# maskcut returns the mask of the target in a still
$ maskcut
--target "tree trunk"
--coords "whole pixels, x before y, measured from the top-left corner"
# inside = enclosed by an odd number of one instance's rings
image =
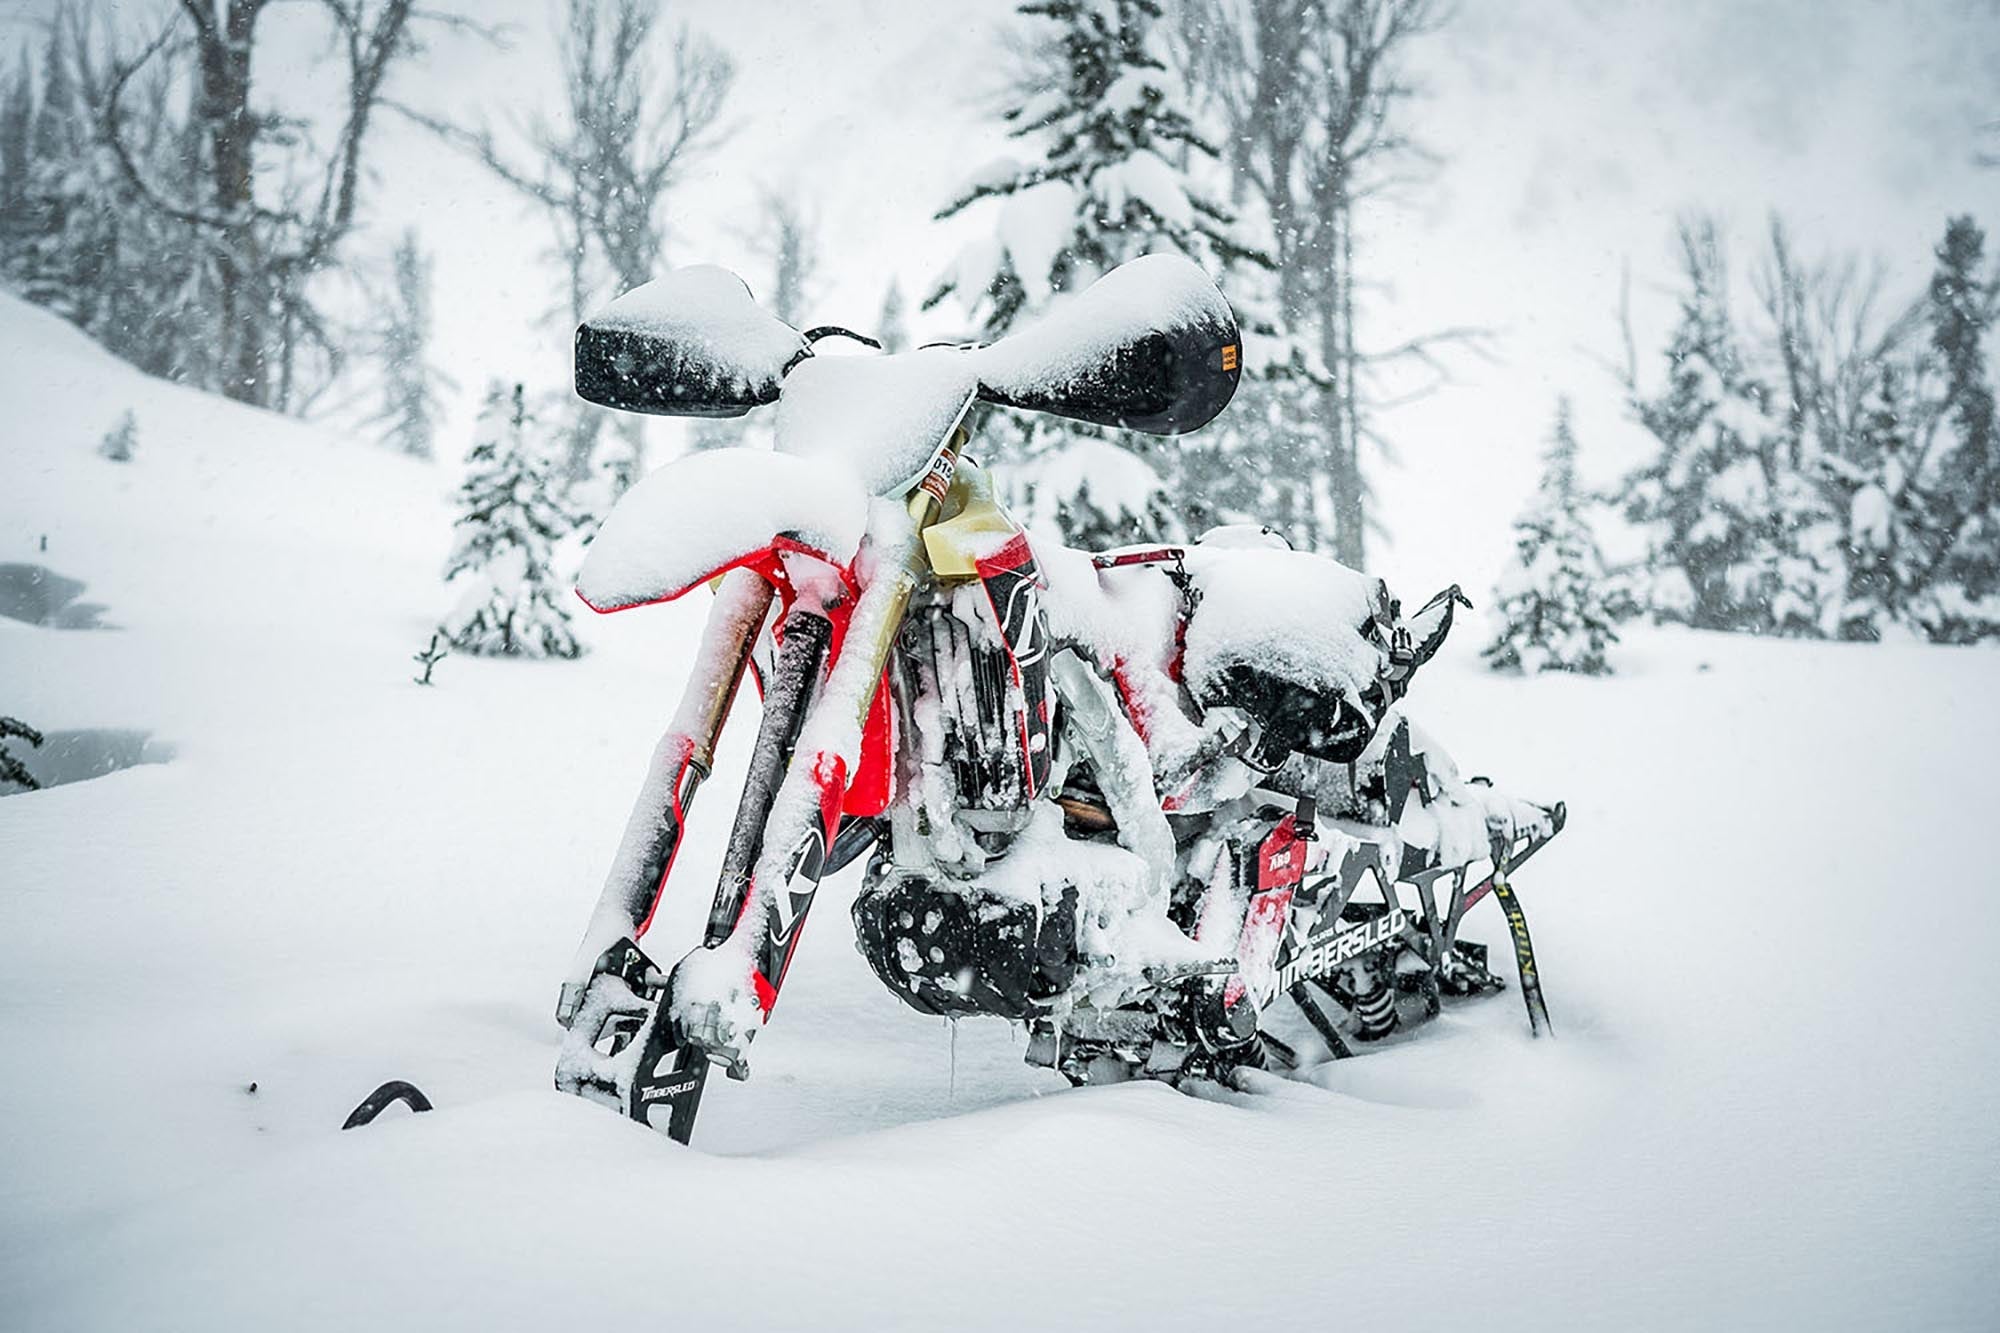
[[[264,0],[231,0],[225,13],[217,16],[206,0],[182,0],[197,29],[199,84],[197,112],[208,151],[209,211],[224,221],[215,254],[219,301],[218,356],[223,369],[221,391],[231,399],[266,406],[268,392],[263,371],[265,295],[258,280],[257,245],[253,225],[253,152],[256,127],[249,107],[252,30]]]
[[[1354,300],[1353,217],[1351,200],[1343,196],[1334,213],[1339,257],[1336,266],[1336,307],[1337,359],[1329,363],[1336,380],[1340,427],[1335,436],[1340,446],[1333,470],[1335,558],[1355,569],[1364,567],[1366,540],[1365,486],[1360,467],[1361,416],[1354,331]]]

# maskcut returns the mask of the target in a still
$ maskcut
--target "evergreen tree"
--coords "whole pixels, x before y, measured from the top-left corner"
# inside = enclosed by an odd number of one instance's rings
[[[27,49],[20,50],[17,70],[0,93],[0,247],[5,247],[6,239],[22,222],[21,212],[26,192],[35,109],[33,77]]]
[[[80,171],[87,149],[84,109],[79,105],[65,23],[52,22],[43,55],[40,102],[35,107],[27,141],[25,181],[19,206],[24,228],[7,266],[9,284],[26,299],[88,327],[89,297],[80,272],[91,244],[87,195]]]
[[[1772,262],[1763,293],[1771,337],[1750,349],[1758,364],[1772,367],[1785,391],[1774,395],[1748,368],[1731,323],[1725,271],[1711,225],[1682,229],[1688,290],[1668,352],[1669,376],[1657,396],[1632,392],[1633,411],[1659,444],[1655,457],[1626,478],[1618,498],[1649,535],[1650,602],[1656,614],[1706,628],[1874,641],[1911,632],[1944,643],[2000,637],[2000,442],[1985,339],[2000,309],[2000,275],[1983,272],[1984,235],[1968,217],[1949,222],[1925,298],[1902,316],[1874,325],[1866,317],[1874,291],[1853,285],[1853,266],[1801,267],[1775,223]],[[1921,328],[1929,332],[1927,349],[1910,346]]]
[[[2000,634],[2000,427],[1996,427],[1994,391],[1990,382],[1985,341],[2000,295],[2000,279],[1980,273],[1985,236],[1970,217],[1957,217],[1948,223],[1927,297],[1932,346],[1943,375],[1943,394],[1937,410],[1947,438],[1935,462],[1942,534],[1927,620],[1933,638],[1964,643]]]
[[[1787,587],[1811,583],[1819,571],[1791,553],[1788,532],[1822,531],[1811,522],[1811,498],[1773,466],[1779,430],[1766,411],[1767,391],[1744,367],[1732,329],[1723,260],[1711,226],[1685,228],[1682,237],[1688,289],[1667,351],[1668,379],[1652,399],[1634,395],[1634,413],[1659,444],[1656,456],[1626,477],[1618,495],[1627,517],[1647,531],[1651,585],[1646,598],[1655,615],[1704,628],[1761,632],[1810,624],[1812,608],[1793,606]]]
[[[1013,136],[1032,152],[1029,160],[1004,159],[982,170],[938,216],[946,219],[977,207],[995,213],[993,230],[963,251],[923,304],[927,309],[952,296],[988,341],[1128,259],[1156,251],[1178,251],[1218,276],[1232,266],[1270,262],[1238,238],[1231,212],[1196,180],[1196,170],[1216,162],[1216,152],[1187,116],[1187,93],[1164,59],[1160,0],[1033,0],[1018,9],[1042,29],[1014,103],[1004,114]],[[1097,545],[1179,535],[1187,524],[1177,502],[1190,488],[1174,484],[1184,451],[1151,449],[1142,436],[1029,416],[991,421],[985,433],[1014,463],[1015,497],[1031,520],[1057,522],[1072,542]],[[1130,452],[1134,459],[1108,474],[1100,467],[1107,444]],[[1084,450],[1086,457],[1064,458],[1074,443]]]
[[[816,223],[808,209],[794,198],[774,190],[765,191],[763,203],[763,225],[758,239],[770,262],[771,286],[767,309],[795,327],[803,327],[814,281],[818,274],[820,258]]]
[[[1516,523],[1516,557],[1496,589],[1502,628],[1483,653],[1494,669],[1536,673],[1555,670],[1599,675],[1610,671],[1605,652],[1617,640],[1616,623],[1632,611],[1628,600],[1608,576],[1595,538],[1582,514],[1576,475],[1577,447],[1567,398],[1560,402],[1537,498]]]
[[[384,442],[401,453],[427,459],[431,457],[439,408],[438,387],[442,376],[427,360],[431,328],[431,260],[420,250],[414,230],[406,230],[393,255],[393,293],[383,304],[383,318],[375,334],[374,349],[381,366],[382,403],[372,422],[385,427]]]
[[[455,525],[457,539],[444,571],[447,582],[461,590],[455,611],[439,628],[453,649],[471,654],[575,658],[582,650],[570,627],[566,592],[551,577],[548,566],[553,544],[573,528],[573,521],[552,495],[553,460],[537,434],[521,386],[491,385],[480,415],[467,478],[460,489],[461,514]]]
[[[39,103],[22,91],[33,81],[26,67],[0,106],[0,264],[0,278],[14,291],[78,324],[115,354],[153,375],[206,386],[215,384],[220,365],[213,333],[215,315],[205,245],[196,228],[147,204],[97,138],[96,117],[108,98],[103,55],[93,51],[76,11],[62,11],[44,47]],[[193,118],[179,107],[173,69],[157,62],[128,77],[121,96],[130,121],[122,146],[140,172],[161,188],[177,191],[202,160]]]
[[[0,715],[0,784],[9,784],[27,790],[38,790],[41,784],[15,754],[9,752],[9,740],[22,740],[30,747],[39,748],[45,739],[40,732],[15,718]]]

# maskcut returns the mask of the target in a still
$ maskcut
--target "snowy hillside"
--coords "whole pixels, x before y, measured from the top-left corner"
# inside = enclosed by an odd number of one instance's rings
[[[1532,1043],[1515,991],[1458,1008],[1417,1038],[1252,1095],[1200,1100],[1148,1084],[1075,1091],[1020,1062],[1016,1036],[996,1023],[948,1027],[899,1007],[851,948],[843,879],[832,882],[747,1084],[713,1083],[693,1151],[551,1089],[555,991],[692,648],[700,606],[658,608],[582,625],[593,652],[575,664],[445,660],[426,691],[408,661],[443,608],[446,473],[138,376],[49,316],[0,299],[0,569],[31,565],[82,583],[103,630],[0,621],[0,711],[61,733],[146,732],[142,764],[0,803],[0,1328],[673,1328],[1462,1327],[1992,1327],[2000,1233],[2000,974],[1989,961],[2000,918],[1990,847],[2000,720],[2000,658],[1990,651],[1812,645],[1633,631],[1609,681],[1510,680],[1480,670],[1469,631],[1419,680],[1411,708],[1469,769],[1570,806],[1570,829],[1520,876],[1558,1038]],[[694,886],[719,859],[727,795],[753,727],[739,718],[679,873]],[[341,1134],[346,1111],[386,1077],[416,1081],[440,1109]],[[112,464],[95,447],[128,408],[139,423],[136,460]],[[691,941],[707,895],[694,889],[656,932]],[[1468,933],[1499,943],[1498,913],[1480,907]]]

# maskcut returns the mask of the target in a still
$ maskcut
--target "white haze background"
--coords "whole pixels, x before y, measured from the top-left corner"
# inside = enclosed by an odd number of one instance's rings
[[[1430,182],[1364,214],[1365,346],[1385,347],[1446,324],[1491,329],[1496,361],[1455,358],[1456,384],[1381,421],[1400,464],[1372,468],[1389,549],[1375,548],[1374,570],[1413,592],[1460,580],[1477,594],[1509,549],[1508,524],[1531,489],[1556,394],[1575,394],[1585,476],[1611,476],[1632,459],[1614,384],[1602,367],[1622,361],[1616,309],[1628,265],[1642,375],[1674,315],[1674,221],[1689,209],[1717,210],[1745,277],[1773,209],[1788,218],[1806,251],[1855,251],[1885,262],[1892,296],[1918,291],[1948,214],[1996,215],[2000,171],[1976,169],[1975,152],[2000,143],[1978,129],[2000,114],[2000,7],[1988,0],[1923,4],[1705,0],[1683,5],[1539,0],[1524,4],[1463,4],[1442,32],[1420,44],[1413,133],[1442,158]],[[999,0],[853,0],[819,5],[750,0],[675,8],[736,56],[735,136],[694,173],[669,214],[669,263],[722,262],[768,290],[769,276],[751,241],[762,188],[797,192],[821,221],[822,267],[810,319],[869,329],[891,276],[914,305],[981,218],[929,222],[966,174],[1006,148],[994,101],[1008,66],[999,44],[1014,10]],[[535,318],[558,302],[540,218],[480,168],[405,126],[385,123],[376,219],[382,239],[413,222],[438,256],[438,358],[468,387],[566,364],[566,321]],[[485,114],[500,129],[555,95],[548,13],[534,0],[498,0],[481,14],[515,30],[506,53],[463,41],[443,45],[411,101],[440,112]],[[443,448],[465,437],[474,403],[462,394]],[[928,328],[956,334],[950,311],[937,311]]]

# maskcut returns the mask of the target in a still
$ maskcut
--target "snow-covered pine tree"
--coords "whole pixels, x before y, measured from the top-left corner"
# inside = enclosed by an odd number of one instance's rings
[[[1909,471],[1911,456],[1895,374],[1887,373],[1853,434],[1849,457],[1828,457],[1821,463],[1836,494],[1846,499],[1846,585],[1836,633],[1843,640],[1873,642],[1892,636],[1903,617],[1915,571],[1911,567],[1912,541],[1903,510],[1916,489]]]
[[[25,197],[34,115],[34,82],[27,49],[24,45],[19,52],[16,71],[6,78],[4,89],[0,89],[0,257],[5,255],[10,239],[22,225],[22,206]]]
[[[135,412],[127,410],[111,431],[106,434],[99,446],[99,454],[108,460],[116,462],[130,462],[134,457],[137,440],[137,424]]]
[[[8,742],[14,740],[24,741],[31,747],[39,748],[45,740],[40,732],[15,718],[0,715],[0,784],[9,784],[27,790],[38,790],[41,784],[15,754],[9,752]]]
[[[1934,459],[1938,518],[1943,533],[1924,620],[1934,640],[1965,643],[2000,635],[2000,431],[1985,344],[2000,304],[2000,274],[1982,272],[1985,235],[1969,216],[1951,219],[1941,243],[1928,294],[1930,341],[1943,375],[1943,393],[1938,405],[1941,450]]]
[[[439,408],[440,373],[429,363],[428,352],[431,327],[431,260],[421,250],[414,230],[406,230],[393,253],[393,291],[385,302],[372,346],[380,366],[382,402],[371,423],[384,427],[384,443],[402,453],[425,459],[431,458]]]
[[[1537,673],[1550,670],[1602,675],[1610,670],[1605,651],[1617,641],[1616,624],[1632,611],[1626,596],[1608,575],[1598,544],[1582,512],[1576,473],[1577,446],[1568,398],[1560,399],[1537,497],[1515,523],[1516,555],[1496,587],[1500,632],[1482,652],[1494,669]]]
[[[992,212],[993,226],[963,250],[924,302],[925,309],[954,297],[983,339],[997,338],[1062,294],[1080,289],[1121,262],[1153,251],[1178,251],[1216,277],[1228,267],[1262,258],[1235,235],[1231,213],[1196,180],[1197,167],[1215,163],[1216,153],[1187,115],[1187,93],[1165,59],[1160,0],[1032,0],[1017,9],[1040,29],[1005,119],[1028,156],[1002,159],[980,170],[938,215],[942,220],[976,208]],[[1181,535],[1183,487],[1170,485],[1179,457],[1174,450],[1150,450],[1144,436],[1025,416],[995,416],[983,432],[1016,466],[1008,479],[1023,493],[1011,496],[1031,521],[1054,522],[1078,545],[1103,545]],[[1111,448],[1125,450],[1131,461],[1107,469]]]
[[[86,114],[76,91],[73,52],[66,38],[66,25],[60,20],[50,24],[42,62],[40,95],[34,109],[26,147],[24,184],[19,209],[23,228],[7,262],[7,282],[23,297],[89,329],[93,292],[82,279],[90,241],[90,209],[80,181],[89,146]]]
[[[1683,229],[1684,271],[1688,282],[1681,315],[1667,348],[1668,376],[1658,395],[1648,398],[1634,391],[1633,412],[1658,444],[1654,457],[1625,477],[1617,496],[1628,518],[1648,536],[1646,603],[1657,617],[1706,628],[1764,633],[1778,629],[1789,576],[1805,582],[1805,571],[1783,564],[1789,555],[1778,535],[1805,527],[1811,496],[1772,469],[1775,426],[1766,409],[1767,391],[1744,367],[1733,333],[1722,254],[1712,226],[1698,225]],[[1785,616],[1805,615],[1786,604]]]
[[[527,408],[523,388],[494,382],[486,396],[460,497],[461,513],[455,525],[457,537],[444,574],[449,585],[460,590],[455,610],[439,627],[453,649],[471,654],[574,658],[582,651],[570,625],[566,591],[552,578],[548,566],[553,544],[573,529],[573,521],[556,500],[551,485],[555,464]]]

